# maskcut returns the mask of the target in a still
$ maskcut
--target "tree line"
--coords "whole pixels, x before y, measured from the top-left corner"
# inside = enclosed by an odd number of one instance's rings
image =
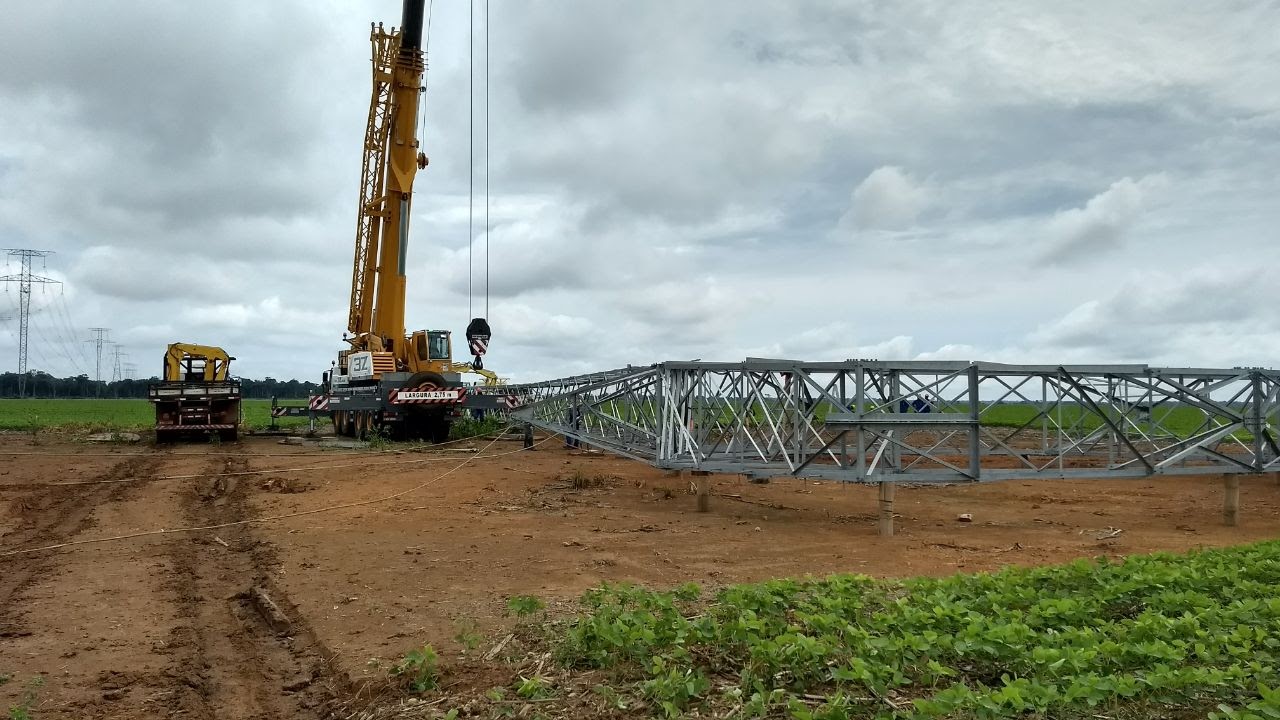
[[[49,398],[146,398],[150,383],[159,382],[159,378],[118,380],[113,382],[98,382],[84,374],[72,377],[58,378],[44,372],[36,371],[28,374],[25,391],[25,397]],[[268,377],[261,380],[239,378],[243,397],[265,399],[273,397],[284,399],[295,399],[304,398],[318,393],[320,387],[316,382],[292,380],[279,380]],[[0,398],[19,398],[19,374],[12,372],[0,373]]]

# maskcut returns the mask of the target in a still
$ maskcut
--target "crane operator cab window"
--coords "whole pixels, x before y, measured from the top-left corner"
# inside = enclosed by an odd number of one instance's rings
[[[448,331],[430,331],[417,335],[417,353],[420,360],[431,361],[447,361],[451,359],[450,337]]]

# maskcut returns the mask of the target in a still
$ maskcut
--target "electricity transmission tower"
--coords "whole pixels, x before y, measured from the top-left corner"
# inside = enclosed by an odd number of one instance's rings
[[[30,301],[33,284],[60,284],[56,280],[31,273],[31,259],[38,257],[43,258],[50,255],[52,251],[7,248],[3,250],[11,257],[17,257],[20,261],[20,273],[0,276],[0,282],[17,282],[19,286],[20,301],[19,324],[19,397],[24,397],[28,372],[28,352]]]
[[[115,397],[119,397],[120,391],[120,387],[117,383],[122,380],[126,379],[126,369],[131,365],[123,361],[128,358],[128,354],[123,352],[119,344],[113,343],[113,359],[112,382]]]
[[[137,369],[137,364],[127,362],[123,364],[124,379],[131,380],[135,380]]]
[[[113,347],[113,364],[111,382],[113,383],[123,379],[123,370],[122,359],[128,355],[121,352],[121,346],[116,343],[112,343]]]
[[[95,373],[95,394],[101,396],[101,379],[102,351],[104,344],[109,342],[108,338],[109,328],[94,327],[89,330],[96,335],[85,342],[95,343],[96,352]]]

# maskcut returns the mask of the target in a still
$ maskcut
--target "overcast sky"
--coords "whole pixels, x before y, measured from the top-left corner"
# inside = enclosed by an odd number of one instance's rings
[[[1115,361],[1220,366],[1280,364],[1277,268],[1280,248],[1280,3],[1270,2],[682,2],[491,0],[489,319],[495,333],[486,365],[519,382],[675,358],[938,358],[1055,363]],[[143,377],[155,372],[165,343],[180,340],[222,345],[237,356],[240,376],[317,379],[340,347],[347,315],[362,137],[369,95],[368,22],[399,23],[398,1],[69,2],[44,0],[7,7],[0,28],[0,246],[54,250],[43,273],[64,283],[35,290],[31,366],[61,374],[94,369],[88,327],[108,327]],[[464,330],[468,320],[468,258],[474,257],[473,288],[484,290],[484,196],[478,194],[476,242],[468,241],[468,12],[464,2],[433,3],[424,133],[431,166],[418,176],[409,250],[408,328]],[[0,302],[0,370],[17,369],[16,286]],[[476,119],[484,117],[483,17],[477,17]],[[477,138],[476,187],[484,188],[482,125]]]

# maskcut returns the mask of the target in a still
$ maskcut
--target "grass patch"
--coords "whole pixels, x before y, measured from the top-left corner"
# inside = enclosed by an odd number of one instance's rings
[[[571,671],[605,672],[610,696],[664,716],[790,717],[796,720],[1054,717],[1114,716],[1151,719],[1189,712],[1223,718],[1280,717],[1280,632],[1280,541],[1235,548],[1071,563],[1052,567],[890,582],[850,575],[732,586],[705,600],[695,584],[664,592],[611,584],[584,596],[585,613],[562,626],[552,644],[557,659]]]
[[[458,440],[482,436],[499,432],[506,428],[508,423],[506,419],[490,413],[484,420],[478,420],[466,416],[458,418],[450,426],[449,440]]]
[[[0,430],[36,431],[47,430],[85,431],[90,432],[145,430],[154,426],[155,412],[151,403],[143,399],[0,399]],[[267,428],[270,424],[270,399],[244,399],[241,404],[245,427],[249,429]],[[297,418],[277,418],[277,424],[286,427],[301,427],[307,425],[307,417]]]

